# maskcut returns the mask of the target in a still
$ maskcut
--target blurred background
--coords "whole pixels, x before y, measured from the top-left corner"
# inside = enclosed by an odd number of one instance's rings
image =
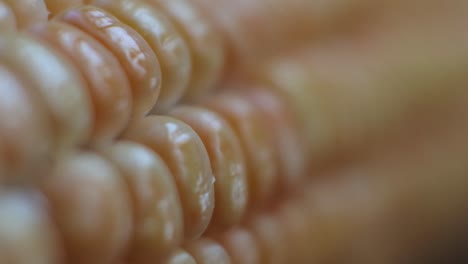
[[[295,111],[301,116],[310,152],[309,186],[305,192],[314,197],[308,200],[311,207],[310,226],[314,230],[305,242],[305,251],[315,252],[304,263],[467,263],[468,195],[466,188],[468,181],[468,36],[464,28],[468,21],[468,2],[453,0],[442,1],[432,0],[376,1],[358,0],[296,1],[220,1],[216,2],[206,0],[207,9],[230,9],[229,14],[213,12],[224,29],[226,37],[232,45],[231,62],[234,68],[275,83],[296,99]]]

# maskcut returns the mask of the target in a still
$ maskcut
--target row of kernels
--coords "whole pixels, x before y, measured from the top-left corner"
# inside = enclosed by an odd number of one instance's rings
[[[126,0],[112,1],[97,0],[87,1],[71,2],[64,6],[57,7],[57,3],[48,3],[48,7],[52,10],[56,10],[52,16],[57,16],[64,12],[70,12],[74,9],[79,10],[85,5],[92,5],[94,9],[108,12],[140,34],[152,49],[160,63],[163,80],[162,87],[158,102],[152,111],[158,112],[165,111],[180,100],[191,101],[196,100],[213,89],[221,76],[224,63],[224,49],[220,38],[211,26],[202,16],[193,4],[185,0],[171,1],[163,1]]]
[[[67,259],[76,263],[106,263],[119,258],[127,257],[135,261],[143,261],[162,256],[183,243],[198,238],[208,227],[211,233],[220,232],[242,221],[248,209],[254,206],[265,206],[280,190],[280,182],[294,189],[300,181],[281,178],[278,169],[289,167],[289,162],[280,158],[278,144],[274,144],[268,150],[266,163],[258,163],[248,158],[245,147],[256,142],[249,143],[243,142],[258,130],[266,131],[270,129],[283,130],[283,123],[271,122],[260,110],[261,103],[248,95],[248,90],[240,93],[225,91],[200,106],[182,106],[174,108],[167,116],[149,116],[136,122],[122,135],[122,139],[92,151],[83,150],[64,153],[57,159],[53,171],[41,180],[41,187],[50,203],[52,215],[64,244]],[[216,99],[229,107],[237,107],[228,103],[232,98],[250,109],[249,113],[256,114],[256,119],[240,121],[245,115],[232,112],[231,118],[238,119],[237,123],[229,123],[222,113],[203,107]],[[263,164],[272,165],[272,173],[270,178],[257,177],[255,173]],[[266,90],[255,91],[277,103],[271,105],[278,105],[281,100]],[[279,106],[271,114],[281,116],[285,114]],[[237,125],[253,127],[246,130],[238,129]],[[246,163],[253,167],[254,172],[246,170]],[[249,193],[260,193],[263,195],[250,197]],[[284,176],[291,175],[287,169]]]
[[[112,20],[113,17],[109,18],[102,14],[92,14],[89,7],[98,13],[105,10],[115,15],[118,19],[132,27],[148,42],[160,61],[164,79],[164,83],[159,102],[153,111],[163,111],[181,99],[191,101],[198,99],[214,88],[222,73],[224,61],[224,48],[220,38],[212,26],[202,15],[194,4],[184,0],[172,1],[159,0],[153,1],[88,1],[78,0],[74,1],[34,0],[23,0],[17,1],[3,0],[0,7],[3,11],[0,22],[0,26],[5,29],[27,29],[39,23],[45,23],[49,19],[71,12],[77,17],[84,6],[88,14],[81,14],[81,18],[96,19],[96,15],[100,15],[101,23],[106,18]],[[120,36],[118,31],[104,28],[100,35],[100,40],[109,43],[109,39],[115,42]],[[97,33],[94,29],[85,33]],[[129,67],[123,63],[124,69]],[[85,5],[93,5],[93,8]],[[80,22],[90,22],[85,20]]]
[[[118,63],[100,42],[90,37],[70,24],[54,21],[28,29],[31,33],[42,41],[37,41],[25,34],[3,35],[0,52],[5,66],[5,93],[17,94],[17,105],[27,105],[24,118],[11,120],[13,127],[6,122],[2,130],[2,146],[5,146],[2,162],[12,167],[2,166],[5,175],[39,179],[41,175],[52,174],[41,183],[51,202],[57,220],[64,234],[67,247],[67,254],[75,255],[79,252],[91,252],[103,261],[125,247],[125,229],[132,227],[129,201],[119,192],[124,192],[115,176],[117,169],[92,152],[75,154],[73,148],[85,145],[90,134],[97,134],[93,128],[92,96],[95,104],[101,99],[110,107],[117,105],[115,101],[121,100],[125,106],[129,105],[128,83],[118,82],[111,85],[99,85],[120,75],[100,75],[83,66],[82,60],[89,61],[98,60],[106,72],[117,72]],[[247,207],[265,204],[276,190],[278,176],[277,159],[284,168],[290,166],[288,161],[280,159],[279,146],[273,143],[272,137],[262,137],[270,129],[281,131],[292,129],[286,125],[274,122],[271,116],[282,117],[287,124],[285,108],[279,107],[279,99],[266,91],[258,91],[258,96],[250,98],[248,93],[240,94],[228,92],[211,98],[203,103],[208,109],[184,107],[174,109],[170,114],[186,121],[189,125],[170,117],[153,116],[135,120],[121,137],[145,143],[152,150],[158,152],[164,162],[154,167],[168,166],[167,171],[175,178],[166,181],[168,187],[173,179],[179,193],[175,195],[175,188],[167,187],[168,194],[163,196],[173,204],[174,212],[168,214],[162,207],[153,218],[167,226],[155,235],[159,238],[167,236],[167,241],[161,243],[161,252],[180,242],[182,233],[188,239],[200,236],[210,223],[214,205],[214,188],[218,189],[218,197],[220,204],[215,212],[215,226],[222,228],[240,221]],[[115,112],[99,122],[104,128],[118,124],[119,129],[104,130],[100,140],[115,144],[91,144],[117,160],[126,151],[149,151],[135,146],[116,143],[110,139],[118,137],[123,126],[122,120],[129,117]],[[74,43],[80,43],[85,47],[96,51],[94,55],[74,53],[72,49]],[[94,222],[77,226],[77,220],[84,216],[95,217]],[[135,163],[122,163],[118,169],[130,171],[132,167],[141,164]],[[4,116],[16,111],[10,103],[5,102]],[[114,96],[110,102],[106,92],[123,92],[125,96]],[[106,202],[115,195],[122,199],[118,205]],[[89,96],[84,87],[97,90]],[[40,168],[56,163],[54,170]],[[38,146],[33,153],[27,149],[32,145]],[[109,224],[108,220],[116,218],[122,221]],[[208,135],[219,135],[219,143]],[[51,47],[59,47],[64,53],[58,53]],[[141,190],[134,190],[132,195],[139,196]],[[264,107],[272,107],[273,112],[265,111]],[[261,151],[261,155],[255,155],[256,147]],[[173,232],[168,235],[164,232],[172,228]],[[214,182],[213,170],[219,180]],[[55,18],[68,20],[66,15]],[[265,104],[264,98],[275,103]],[[102,235],[101,230],[108,230],[107,234]],[[107,241],[96,244],[89,241]],[[248,193],[257,194],[249,199]],[[99,94],[102,87],[108,90]],[[285,137],[287,141],[299,140]],[[103,107],[101,113],[110,110]],[[122,89],[113,90],[116,85]],[[159,188],[160,181],[154,187]],[[87,84],[95,82],[93,86]]]
[[[54,159],[53,151],[65,152],[76,146],[108,144],[123,132],[132,117],[141,117],[149,112],[158,98],[161,82],[161,77],[158,59],[154,53],[155,45],[166,45],[167,50],[162,52],[171,58],[172,46],[155,40],[152,47],[134,30],[122,23],[105,11],[94,7],[81,7],[59,14],[50,22],[36,23],[24,28],[28,33],[3,33],[1,43],[0,56],[10,75],[5,81],[21,82],[22,88],[5,87],[4,94],[14,94],[24,89],[27,94],[19,98],[18,106],[31,106],[20,113],[30,116],[20,124],[16,119],[12,130],[5,132],[5,157],[11,159],[10,166],[4,174],[24,176],[29,169],[36,172],[37,163],[44,163]],[[34,140],[43,144],[34,151],[27,154],[24,149],[13,150],[9,145],[18,143],[18,140],[8,139],[9,135],[18,135],[30,130],[32,134],[22,138]],[[4,109],[6,115],[15,109]],[[24,146],[31,145],[31,141],[24,141]],[[163,25],[170,35],[172,29]],[[20,7],[26,4],[17,2]],[[6,107],[12,106],[5,103]]]
[[[166,252],[165,256],[156,256],[150,260],[130,261],[123,259],[122,263],[152,263],[156,260],[160,263],[231,263],[235,264],[264,263],[306,263],[315,262],[338,263],[392,263],[396,260],[411,259],[408,253],[414,253],[414,257],[418,257],[420,243],[408,244],[404,236],[394,237],[388,232],[396,231],[400,235],[412,226],[419,225],[424,223],[404,222],[399,227],[388,221],[388,217],[400,217],[406,219],[403,209],[408,207],[400,203],[403,198],[400,192],[382,192],[381,187],[386,189],[390,186],[382,186],[376,181],[354,178],[352,180],[334,181],[324,184],[310,182],[294,195],[276,205],[273,210],[254,213],[243,225],[239,226],[185,243]],[[0,196],[1,219],[0,224],[1,258],[6,263],[30,263],[32,258],[38,263],[62,263],[64,256],[61,246],[61,237],[48,214],[48,208],[38,193],[15,190],[3,191]],[[83,250],[74,263],[106,263],[103,258],[98,262],[93,259],[86,259]],[[428,229],[430,233],[420,234],[422,240],[426,235],[433,236],[437,229]],[[96,245],[115,249],[116,242],[108,245]],[[427,223],[421,228],[426,231],[426,224],[433,227],[440,223]],[[459,215],[463,212],[451,212]],[[89,243],[98,243],[90,239]],[[78,216],[80,221],[85,216]],[[440,226],[436,228],[452,228]]]
[[[19,173],[16,169],[20,168],[27,171],[34,172],[38,165],[44,161],[53,160],[56,152],[84,143],[85,139],[89,132],[89,125],[91,121],[88,97],[82,89],[84,85],[82,80],[74,69],[52,50],[27,37],[15,35],[2,35],[0,42],[0,56],[5,70],[3,81],[10,80],[10,85],[1,86],[4,94],[22,96],[15,98],[15,105],[11,105],[10,97],[1,97],[6,100],[2,104],[2,113],[4,128],[2,134],[6,136],[4,144],[12,145],[4,156],[5,159],[12,158],[18,159],[8,164],[17,168],[8,168],[4,173],[10,177],[31,177],[32,173],[27,174]],[[31,147],[39,143],[38,148],[27,150],[20,146],[26,143]],[[23,117],[16,120],[14,113],[20,109]],[[35,138],[36,143],[28,141]],[[11,121],[13,125],[8,125]]]

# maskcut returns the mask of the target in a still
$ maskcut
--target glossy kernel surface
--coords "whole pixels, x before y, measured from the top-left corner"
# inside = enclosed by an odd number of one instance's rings
[[[148,116],[131,126],[124,136],[126,139],[135,141],[143,144],[158,153],[166,163],[175,179],[182,204],[184,213],[185,239],[192,239],[200,236],[206,229],[211,219],[214,206],[214,179],[206,149],[200,138],[190,126],[174,118],[163,116]]]
[[[188,87],[192,69],[191,56],[187,44],[170,21],[162,12],[143,0],[92,0],[91,4],[106,10],[131,27],[141,35],[153,50],[159,60],[163,79],[158,103],[155,107],[154,111],[161,111],[166,110],[180,100],[187,88]]]
[[[215,179],[215,207],[210,227],[222,229],[238,223],[244,215],[247,207],[248,195],[248,185],[246,176],[245,159],[244,155],[240,146],[240,141],[231,126],[220,116],[214,112],[200,107],[182,106],[173,109],[169,114],[191,126],[200,137],[206,147]]]
[[[115,164],[120,171],[122,176],[126,183],[132,200],[134,220],[134,228],[131,241],[130,254],[131,259],[139,261],[148,261],[168,252],[182,243],[183,235],[183,221],[182,208],[174,180],[167,167],[159,156],[149,149],[139,144],[127,141],[120,141],[107,148],[104,152],[106,157]]]
[[[151,48],[146,42],[135,30],[119,21],[116,17],[104,10],[93,6],[81,6],[61,13],[54,17],[54,19],[68,23],[78,28],[87,33],[100,42],[118,59],[128,78],[132,92],[133,104],[132,117],[139,118],[145,116],[153,107],[156,103],[160,93],[162,80],[161,71],[158,59]]]
[[[253,206],[263,205],[267,202],[277,185],[277,164],[274,163],[275,155],[271,135],[265,125],[265,120],[260,113],[246,98],[239,94],[229,91],[210,98],[203,102],[203,106],[213,110],[226,119],[236,132],[239,137],[244,154],[246,158],[247,176],[249,188],[249,203]]]
[[[94,118],[93,129],[91,137],[91,142],[99,144],[103,142],[107,142],[117,137],[123,130],[126,126],[130,118],[132,99],[128,80],[122,68],[117,60],[108,49],[89,35],[73,26],[57,21],[53,21],[45,24],[35,26],[31,33],[49,43],[69,58],[80,71],[87,83],[87,91],[89,94],[92,102]]]
[[[181,33],[189,47],[192,57],[192,73],[189,86],[183,98],[184,101],[196,101],[205,96],[214,89],[221,76],[224,64],[224,51],[221,39],[210,22],[203,15],[195,4],[187,0],[146,0],[150,3],[153,4],[164,12],[173,22],[179,32]]]

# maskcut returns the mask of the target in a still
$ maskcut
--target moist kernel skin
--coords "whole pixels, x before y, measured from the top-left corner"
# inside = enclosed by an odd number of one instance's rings
[[[159,61],[154,52],[148,44],[135,30],[119,21],[116,17],[104,10],[93,6],[81,6],[63,12],[56,15],[53,20],[65,22],[78,28],[87,33],[105,46],[118,59],[128,78],[132,91],[133,105],[132,118],[140,118],[148,114],[156,103],[160,93],[162,80],[161,71]]]
[[[0,57],[3,62],[8,64],[15,73],[31,85],[31,91],[37,92],[37,98],[43,102],[47,109],[56,142],[56,150],[58,153],[67,152],[74,147],[82,145],[88,140],[91,131],[92,119],[91,106],[89,94],[86,91],[86,83],[67,58],[56,52],[52,46],[32,38],[24,33],[9,34],[5,33],[0,36]]]
[[[188,243],[184,247],[194,258],[198,264],[231,264],[231,260],[229,256],[223,247],[218,243],[214,240],[207,238],[200,238],[200,239]]]
[[[67,263],[86,264],[97,264],[112,263],[123,256],[126,252],[133,226],[133,218],[128,190],[118,171],[112,164],[102,157],[92,152],[79,152],[61,157],[50,176],[45,179],[42,188],[51,205],[52,214],[62,236],[67,254]]]
[[[224,63],[224,49],[222,41],[218,33],[206,18],[191,1],[183,0],[145,0],[149,3],[152,4],[163,11],[171,20],[178,30],[182,35],[189,46],[192,57],[192,74],[189,87],[182,99],[184,102],[192,102],[200,100],[214,89],[222,74]]]
[[[125,181],[132,200],[134,220],[134,228],[130,246],[129,255],[132,260],[138,263],[142,262],[146,263],[165,254],[182,243],[183,237],[183,218],[182,209],[176,186],[174,180],[167,167],[159,156],[149,149],[140,144],[127,141],[119,141],[114,144],[103,151],[105,156],[120,170],[122,176]]]
[[[0,263],[27,264],[33,263],[42,264],[58,264],[63,263],[63,251],[58,233],[53,222],[48,213],[47,202],[39,192],[29,189],[2,188],[0,191]]]
[[[245,158],[241,148],[239,139],[229,124],[220,116],[214,112],[204,108],[192,106],[179,106],[170,111],[169,114],[191,126],[200,137],[206,147],[215,179],[215,206],[212,219],[210,223],[210,229],[215,229],[222,230],[240,222],[246,211],[248,198],[248,182],[246,177]]]
[[[52,21],[45,24],[37,25],[31,30],[31,34],[51,44],[60,52],[69,58],[80,71],[87,82],[87,90],[90,95],[93,105],[94,121],[92,134],[90,140],[91,144],[101,145],[106,144],[117,137],[122,132],[129,122],[131,110],[132,98],[128,80],[122,68],[113,54],[97,41],[89,35],[75,27],[58,21]]]
[[[28,89],[30,84],[26,82],[5,65],[0,64],[0,114],[1,118],[0,127],[0,183],[28,184],[37,183],[50,164],[55,144],[52,134],[46,108],[37,98],[35,93]]]
[[[192,66],[191,56],[188,45],[166,16],[162,12],[143,0],[94,0],[89,3],[105,10],[116,16],[122,22],[131,27],[141,35],[154,51],[160,63],[163,79],[158,102],[152,110],[153,113],[160,113],[165,111],[171,107],[181,99],[188,87],[191,76]]]
[[[206,229],[211,219],[214,206],[214,179],[207,151],[200,138],[190,126],[174,118],[166,116],[149,116],[132,124],[122,138],[140,143],[158,153],[168,166],[174,178],[177,185],[184,213],[184,231],[186,240],[191,240],[199,237]]]
[[[275,156],[273,140],[266,125],[266,121],[258,110],[245,97],[238,93],[231,91],[225,91],[203,101],[201,105],[216,112],[224,118],[233,128],[240,139],[242,148],[246,159],[247,174],[249,189],[249,207],[257,207],[266,205],[273,192],[277,188],[278,176],[277,166],[275,163]]]

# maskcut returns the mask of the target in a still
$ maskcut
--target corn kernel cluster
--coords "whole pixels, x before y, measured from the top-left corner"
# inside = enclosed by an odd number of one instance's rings
[[[453,172],[468,154],[466,123],[448,124],[452,117],[465,112],[468,101],[466,70],[468,38],[457,34],[458,16],[445,20],[429,12],[416,18],[398,9],[408,7],[406,1],[380,1],[381,7],[369,0],[341,1],[289,1],[299,20],[289,20],[289,14],[275,5],[278,0],[257,4],[246,1],[164,0],[0,0],[0,264],[196,264],[406,263],[409,251],[427,249],[418,235],[446,238],[441,234],[468,218],[465,190],[467,179]],[[333,184],[320,183],[309,174],[321,175],[321,161],[338,170],[350,160],[357,162],[343,178],[331,176]],[[425,127],[447,137],[443,144],[431,137],[408,143],[406,132],[418,133]],[[406,220],[421,213],[434,221],[425,225]],[[260,25],[283,19],[276,30],[263,30]],[[423,120],[412,119],[412,112],[438,113]],[[299,44],[315,37],[318,31],[324,38],[305,48]],[[378,159],[371,156],[383,145],[388,151]],[[228,10],[243,16],[237,24],[232,22]],[[451,166],[437,161],[454,153]],[[412,170],[410,161],[431,163]],[[276,44],[280,32],[292,38]],[[280,54],[285,45],[295,46],[289,54]],[[464,4],[448,0],[447,8]],[[266,52],[278,55],[259,61]],[[392,152],[392,147],[406,149],[405,153]],[[413,32],[423,32],[430,37],[423,38]],[[427,1],[427,6],[437,6],[436,1]],[[445,198],[436,193],[451,193]]]
[[[219,33],[191,2],[184,0],[116,0],[68,1],[21,0],[0,2],[5,14],[1,19],[0,50],[0,111],[2,118],[0,126],[0,177],[5,187],[0,196],[0,263],[87,263],[279,263],[286,259],[276,257],[276,248],[281,245],[274,229],[284,230],[280,214],[252,215],[256,212],[272,210],[284,195],[297,188],[304,181],[307,153],[296,117],[278,91],[264,85],[238,81],[214,93],[224,69],[225,48]]]

